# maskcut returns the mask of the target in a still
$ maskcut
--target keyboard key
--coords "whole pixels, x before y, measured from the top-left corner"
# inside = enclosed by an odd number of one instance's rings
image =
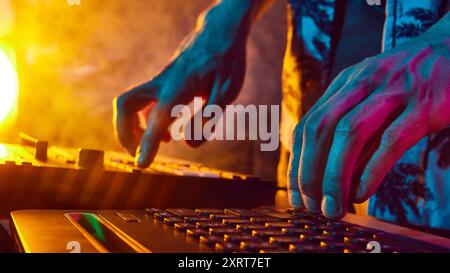
[[[226,214],[211,214],[210,217],[213,220],[219,220],[221,221],[225,219],[237,219],[237,216],[236,215]]]
[[[212,214],[223,214],[224,212],[223,210],[217,209],[210,209],[206,208],[204,209],[196,209],[195,211],[200,214],[202,215],[206,215],[208,216]]]
[[[325,250],[318,245],[307,244],[305,243],[302,243],[298,244],[291,244],[289,245],[289,249],[291,252],[302,253],[318,253],[325,252]]]
[[[286,235],[281,231],[279,230],[255,230],[253,231],[252,232],[252,236],[258,237],[264,240],[269,240],[270,237],[282,236]]]
[[[261,214],[257,213],[254,211],[247,209],[225,209],[225,213],[234,215],[240,217],[247,218],[263,216]]]
[[[174,229],[180,231],[184,232],[188,229],[194,229],[195,227],[195,225],[187,223],[177,223],[174,225]]]
[[[327,236],[321,235],[317,235],[309,236],[302,234],[301,233],[300,238],[302,241],[309,243],[321,245],[319,244],[324,243],[330,243],[334,241],[333,238]]]
[[[333,238],[336,240],[340,240],[343,241],[345,237],[349,237],[353,235],[352,234],[346,231],[337,230],[324,230],[323,233],[323,235]]]
[[[266,253],[280,254],[291,253],[289,250],[285,249],[264,249],[259,251],[259,253],[263,254]]]
[[[373,239],[368,238],[356,237],[344,237],[344,243],[350,246],[358,247],[363,248],[365,249],[367,245]]]
[[[277,229],[281,230],[283,228],[294,227],[294,225],[293,223],[283,222],[270,222],[265,224],[266,228],[275,229]]]
[[[248,241],[258,241],[259,239],[259,238],[251,236],[251,235],[243,233],[239,233],[241,234],[228,234],[224,235],[224,241],[227,242],[240,244],[241,242]]]
[[[239,224],[250,224],[252,223],[248,220],[244,219],[223,219],[223,223],[230,226],[235,227]]]
[[[270,237],[269,242],[271,243],[275,243],[281,246],[285,247],[289,247],[290,244],[297,244],[302,243],[302,240],[297,237],[287,236],[281,236],[283,237],[278,236],[276,237]]]
[[[267,242],[249,241],[247,242],[241,242],[240,246],[242,250],[247,251],[254,252],[258,252],[262,250],[267,250],[272,249],[270,250],[277,249],[280,247],[276,244],[271,243]]]
[[[201,236],[205,235],[205,237],[209,233],[201,229],[193,228],[191,229],[187,229],[186,231],[186,235],[190,237],[198,239]]]
[[[285,212],[290,214],[298,218],[307,219],[314,219],[314,217],[310,214],[305,211],[306,210],[291,209],[287,209]]]
[[[163,223],[168,225],[173,226],[177,223],[182,223],[185,221],[181,218],[175,217],[166,217],[165,219],[164,217]]]
[[[330,230],[333,228],[325,224],[316,223],[314,224],[307,224],[303,227],[306,229],[309,229],[321,233],[325,230]]]
[[[382,238],[386,235],[384,232],[377,230],[364,227],[360,226],[353,226],[346,229],[346,230],[354,234],[354,236],[370,238],[373,239],[378,240]]]
[[[251,223],[256,224],[264,224],[268,222],[273,222],[280,221],[279,219],[271,217],[254,217],[250,218]]]
[[[348,223],[346,223],[341,221],[337,222],[335,222],[331,221],[326,224],[331,227],[332,227],[337,230],[348,230],[346,229],[355,225]]]
[[[173,214],[162,211],[160,212],[158,212],[154,213],[153,217],[159,220],[163,220],[165,218],[171,217],[175,216]]]
[[[344,253],[345,251],[350,249],[349,246],[342,242],[324,243],[324,242],[320,245],[326,252],[333,253]]]
[[[240,244],[228,243],[216,243],[215,246],[215,250],[219,252],[229,253],[240,252]]]
[[[163,212],[163,210],[155,208],[147,208],[146,210],[145,208],[145,213],[148,215],[152,216],[156,213],[161,212]]]
[[[263,214],[267,216],[275,218],[284,220],[295,219],[296,217],[288,213],[286,213],[274,210],[263,208],[260,208],[252,210],[260,214]]]
[[[171,213],[179,217],[186,217],[193,216],[197,216],[200,214],[195,211],[191,209],[179,208],[170,208],[172,209],[167,209],[167,212],[170,213]]]
[[[199,222],[197,223],[196,224],[196,228],[205,229],[209,230],[211,228],[222,228],[227,227],[227,225],[222,223],[216,222]]]
[[[200,216],[196,217],[185,217],[185,222],[193,224],[195,224],[199,222],[211,222],[212,220],[211,218],[204,216]]]
[[[262,230],[266,229],[265,226],[266,225],[249,224],[239,224],[235,227],[238,229],[243,231],[244,232],[248,232],[250,233],[255,230]]]
[[[295,227],[293,228],[283,228],[282,231],[285,235],[293,236],[297,236],[298,237],[301,235],[307,236],[311,236],[317,233],[314,232],[314,231],[302,228]]]
[[[202,243],[211,246],[215,246],[216,243],[221,243],[223,242],[223,238],[222,236],[208,235],[204,235],[200,236],[200,243]]]
[[[299,227],[303,227],[313,225],[318,222],[315,221],[310,219],[291,219],[287,221],[292,224]]]
[[[241,230],[230,228],[210,228],[209,230],[209,234],[212,235],[218,235],[233,234],[237,234],[242,232]]]

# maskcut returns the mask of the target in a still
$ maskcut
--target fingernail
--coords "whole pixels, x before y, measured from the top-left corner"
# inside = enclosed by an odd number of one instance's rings
[[[325,195],[322,201],[322,210],[324,214],[327,218],[336,218],[341,216],[342,212],[342,207],[340,203],[333,197],[329,195]]]
[[[289,202],[292,207],[297,208],[298,208],[302,207],[302,202],[300,197],[300,193],[297,191],[292,190],[290,191],[289,192]]]
[[[315,199],[312,198],[305,195],[302,195],[302,197],[305,206],[308,211],[313,214],[319,214],[321,213],[320,206],[319,202]]]

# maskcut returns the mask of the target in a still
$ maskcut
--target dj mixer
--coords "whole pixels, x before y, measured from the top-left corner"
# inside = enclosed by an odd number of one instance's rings
[[[216,169],[196,163],[158,156],[148,169],[139,169],[134,166],[134,159],[125,153],[99,150],[66,148],[52,146],[46,142],[21,133],[21,145],[0,144],[0,210],[4,212],[22,209],[141,209],[148,207],[197,207],[202,206],[223,207],[236,206],[248,208],[265,205],[273,205],[277,186],[275,182],[267,182],[253,176]]]

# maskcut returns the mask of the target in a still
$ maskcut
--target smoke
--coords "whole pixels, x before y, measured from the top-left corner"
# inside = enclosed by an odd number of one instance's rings
[[[167,63],[183,38],[194,28],[197,16],[214,1],[208,0],[173,0],[169,1],[155,0],[81,0],[81,6],[69,6],[65,0],[14,0],[15,20],[13,40],[19,59],[19,74],[21,82],[17,130],[24,131],[57,145],[106,149],[121,149],[112,134],[112,99],[132,86],[150,79]],[[242,94],[238,99],[238,103],[267,104],[278,104],[280,99],[280,85],[281,65],[285,41],[285,1],[277,1],[276,5],[253,29],[249,45],[247,78]],[[276,153],[257,154],[259,143],[209,143],[200,149],[194,150],[181,143],[172,143],[161,146],[161,153],[199,161],[206,161],[209,165],[255,173],[271,178],[275,176]],[[265,161],[266,167],[262,168],[258,161]]]

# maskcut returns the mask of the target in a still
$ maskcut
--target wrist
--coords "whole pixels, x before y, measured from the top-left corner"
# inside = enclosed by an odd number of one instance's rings
[[[241,0],[222,0],[200,17],[197,32],[205,40],[205,44],[209,47],[221,51],[226,51],[238,42],[241,43],[246,41],[252,25],[256,18],[260,5],[254,4],[257,2],[265,2],[263,1]]]

